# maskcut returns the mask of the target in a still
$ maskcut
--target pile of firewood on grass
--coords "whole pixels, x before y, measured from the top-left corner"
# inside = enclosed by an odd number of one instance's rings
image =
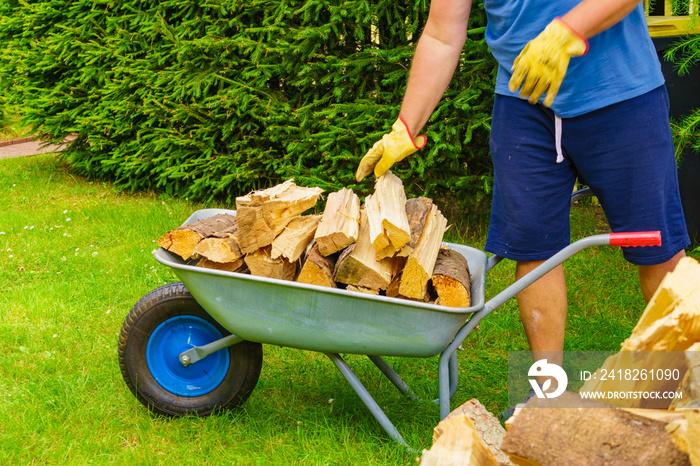
[[[420,462],[423,466],[512,465],[685,465],[700,466],[700,263],[689,257],[681,260],[675,270],[667,275],[648,304],[632,333],[621,345],[621,351],[609,357],[593,376],[588,379],[577,393],[565,392],[560,397],[540,399],[534,397],[518,407],[503,428],[495,417],[475,398],[456,409],[435,428],[432,448],[423,451]],[[623,393],[681,394],[672,399],[665,397],[607,397],[605,402],[583,397],[583,392],[608,394]],[[672,369],[679,371],[673,377],[659,376]],[[615,377],[602,377],[598,375],[613,373]]]
[[[352,190],[345,189],[329,194],[322,215],[301,215],[316,204],[323,190],[316,187],[298,187],[292,180],[236,198],[236,215],[218,214],[169,231],[158,240],[159,246],[198,266],[310,284],[434,303],[454,307],[470,307],[470,276],[466,259],[460,254],[443,246],[442,241],[448,223],[432,200],[424,197],[407,199],[400,179],[389,171],[376,181],[374,193],[366,197],[364,205]]]

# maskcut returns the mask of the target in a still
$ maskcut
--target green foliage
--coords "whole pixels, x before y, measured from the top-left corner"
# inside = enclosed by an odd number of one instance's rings
[[[22,112],[34,133],[57,143],[70,133],[78,136],[63,156],[81,175],[114,181],[128,190],[158,190],[202,200],[219,199],[230,202],[235,196],[294,177],[298,184],[320,186],[328,190],[351,187],[367,193],[371,188],[371,179],[357,187],[353,175],[360,157],[396,120],[415,43],[428,14],[428,0],[277,1],[273,0],[141,1],[47,0],[32,2],[8,0],[0,4],[0,43],[5,52],[0,60],[1,92],[12,105],[24,105]],[[471,33],[456,77],[427,128],[429,146],[398,169],[410,195],[424,195],[465,207],[477,205],[489,188],[491,168],[488,153],[488,135],[495,64],[483,40],[484,12],[479,4],[472,13]]]
[[[673,62],[680,76],[687,75],[693,67],[700,63],[700,34],[694,34],[683,38],[675,42],[665,53],[664,58]],[[676,148],[676,153],[681,156],[686,152],[686,148],[691,148],[696,151],[700,151],[700,108],[696,108],[692,112],[673,124],[674,137]],[[674,15],[677,11],[687,15],[688,10],[688,0],[674,0]],[[696,31],[700,24],[700,16],[696,15],[688,17],[688,29]]]
[[[700,60],[700,35],[694,35],[682,40],[677,41],[666,53],[666,58],[672,61],[674,61],[680,76],[686,75],[692,67],[697,65]],[[685,148],[690,147],[696,151],[700,151],[700,108],[698,108],[674,123],[674,136],[676,140],[677,151],[680,155],[685,152]]]

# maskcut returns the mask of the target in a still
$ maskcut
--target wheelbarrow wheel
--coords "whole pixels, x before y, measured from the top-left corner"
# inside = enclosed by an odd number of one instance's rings
[[[226,336],[230,334],[201,307],[182,283],[171,283],[155,289],[140,299],[127,316],[121,330],[118,346],[119,365],[127,386],[140,402],[154,412],[169,416],[179,416],[193,414],[204,416],[238,406],[248,398],[257,383],[262,365],[262,344],[244,341],[219,351],[189,366],[184,366],[180,363],[179,354],[195,346],[201,346]]]

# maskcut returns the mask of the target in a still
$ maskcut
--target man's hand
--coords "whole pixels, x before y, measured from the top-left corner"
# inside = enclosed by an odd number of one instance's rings
[[[567,70],[569,62],[571,57],[584,55],[588,49],[588,42],[559,18],[555,18],[537,37],[529,42],[515,60],[512,68],[513,74],[509,83],[509,89],[516,92],[521,86],[520,95],[528,98],[529,103],[535,104],[545,92],[547,93],[543,104],[548,107],[552,105],[554,99],[558,92]]]
[[[400,116],[392,126],[392,131],[384,136],[378,141],[372,147],[361,160],[356,173],[356,180],[359,182],[366,176],[373,171],[377,178],[381,176],[395,163],[402,160],[413,153],[425,146],[427,139],[424,135],[420,135],[414,140]]]

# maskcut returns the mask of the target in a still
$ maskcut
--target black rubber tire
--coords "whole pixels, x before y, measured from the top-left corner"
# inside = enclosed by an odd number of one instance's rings
[[[241,404],[249,397],[257,382],[261,371],[263,355],[261,344],[248,341],[243,341],[221,351],[229,351],[230,364],[222,382],[211,391],[203,395],[191,397],[177,395],[163,388],[154,378],[149,369],[146,356],[147,345],[153,331],[163,322],[173,317],[188,315],[199,317],[211,323],[225,336],[230,334],[203,309],[192,296],[183,284],[178,282],[165,285],[152,291],[139,300],[127,316],[121,330],[118,343],[118,356],[120,369],[127,386],[140,402],[156,413],[168,416],[179,416],[195,414],[199,416],[206,416],[220,411],[232,409]]]

